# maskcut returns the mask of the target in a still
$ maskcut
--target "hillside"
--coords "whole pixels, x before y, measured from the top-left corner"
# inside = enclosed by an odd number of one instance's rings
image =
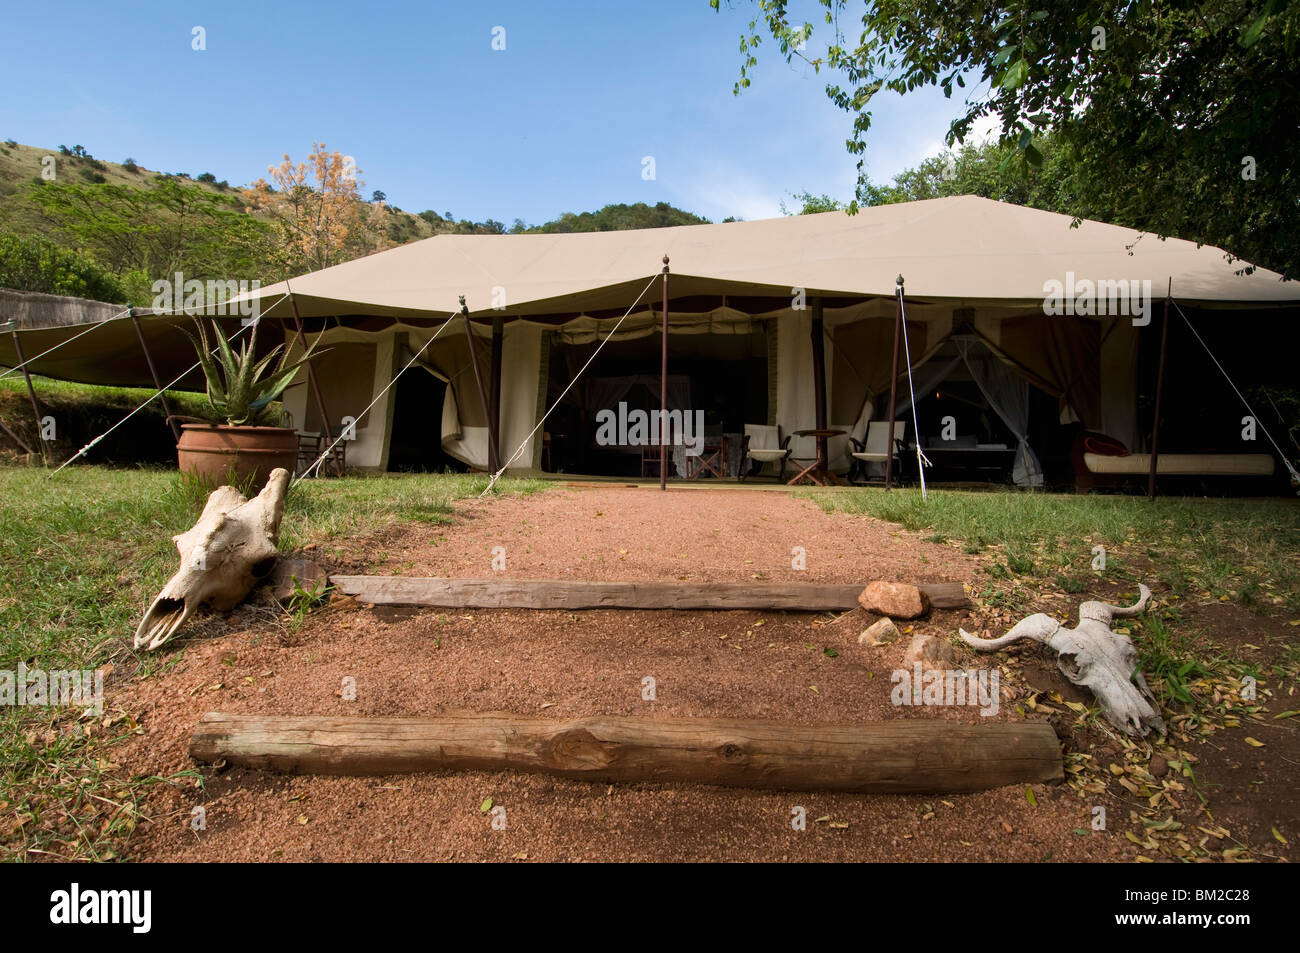
[[[618,230],[708,223],[706,219],[664,203],[610,204],[595,212],[567,213],[538,226],[516,219],[509,229],[497,221],[456,220],[428,209],[416,215],[386,203],[352,198],[330,205],[327,194],[310,187],[281,191],[233,185],[209,172],[192,173],[151,169],[129,158],[117,163],[96,157],[79,145],[44,148],[7,141],[0,145],[0,286],[47,293],[89,296],[116,302],[148,300],[151,283],[179,271],[192,278],[257,278],[267,283],[438,234],[487,234]],[[335,221],[321,229],[313,202],[330,209]],[[41,175],[52,159],[53,176]],[[333,224],[345,225],[337,239]]]

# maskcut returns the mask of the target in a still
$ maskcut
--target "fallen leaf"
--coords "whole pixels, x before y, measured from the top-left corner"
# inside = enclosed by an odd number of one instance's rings
[[[479,809],[481,813],[487,813],[493,808],[493,800],[491,797],[487,797],[482,802]]]

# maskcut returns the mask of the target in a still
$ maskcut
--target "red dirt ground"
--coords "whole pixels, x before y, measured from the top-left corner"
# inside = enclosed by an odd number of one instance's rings
[[[842,616],[791,613],[703,612],[368,609],[340,596],[291,633],[268,608],[253,605],[198,623],[169,649],[180,659],[146,681],[120,677],[109,684],[109,706],[134,716],[144,731],[115,752],[130,773],[167,775],[194,767],[186,748],[195,722],[207,711],[277,714],[432,714],[457,710],[498,710],[560,719],[595,714],[761,718],[811,724],[909,717],[979,718],[974,710],[896,708],[889,703],[889,672],[900,665],[904,645],[861,647],[856,637],[872,618],[860,609]],[[1090,805],[1066,786],[1034,785],[1032,805],[1023,785],[968,795],[878,796],[754,791],[681,784],[596,784],[514,773],[460,772],[374,778],[294,777],[205,767],[205,788],[156,787],[128,853],[140,860],[1101,860],[1132,859],[1137,850],[1121,833],[1089,833]],[[979,560],[867,517],[829,516],[813,503],[776,492],[621,489],[570,490],[460,504],[447,524],[399,526],[366,539],[341,540],[311,554],[332,571],[489,576],[493,547],[505,546],[508,576],[611,580],[980,581]],[[935,612],[914,629],[946,638],[973,624],[968,610]],[[486,797],[506,809],[507,829],[495,830],[480,806]],[[957,647],[957,664],[998,664]],[[791,810],[806,807],[808,830],[791,830]],[[641,701],[641,679],[656,678],[657,700]],[[206,808],[206,830],[191,831],[191,808]],[[343,677],[356,678],[356,701],[339,697]],[[807,570],[791,569],[791,549],[805,547]],[[1050,668],[1041,675],[1055,691],[1069,686]],[[996,718],[1018,720],[1015,705],[1005,700]]]

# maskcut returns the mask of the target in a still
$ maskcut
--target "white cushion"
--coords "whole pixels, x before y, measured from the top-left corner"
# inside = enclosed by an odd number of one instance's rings
[[[748,447],[750,451],[757,450],[778,450],[780,443],[778,426],[771,425],[744,424],[744,434],[749,437]]]

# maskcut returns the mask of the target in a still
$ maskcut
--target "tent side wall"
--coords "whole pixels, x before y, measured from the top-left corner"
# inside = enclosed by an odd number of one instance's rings
[[[383,394],[363,417],[362,411],[429,340],[433,331],[396,324],[375,333],[335,326],[314,337],[322,354],[313,361],[333,436],[338,436],[343,416],[358,417],[355,438],[347,444],[347,464],[364,469],[386,470],[395,390]],[[462,327],[449,326],[406,373],[432,373],[449,383],[443,407],[430,410],[430,433],[440,436],[445,452],[475,469],[488,469],[487,429]],[[501,448],[504,462],[524,443],[509,469],[526,470],[533,467],[537,392],[539,384],[542,327],[521,322],[507,323],[503,340],[501,394]],[[320,431],[320,421],[304,368],[284,397],[285,405],[299,430]],[[491,328],[474,325],[476,349],[485,388],[491,341]]]

